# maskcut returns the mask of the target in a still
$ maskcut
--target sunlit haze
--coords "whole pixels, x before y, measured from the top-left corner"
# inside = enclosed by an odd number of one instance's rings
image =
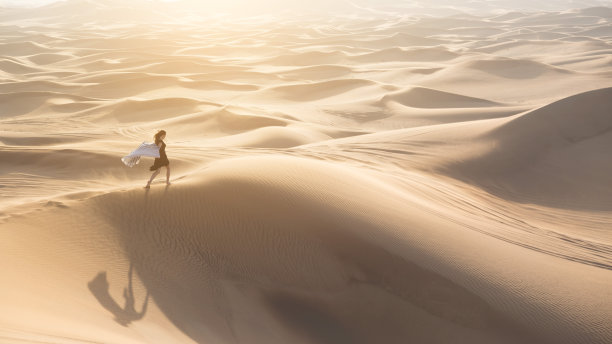
[[[381,11],[403,9],[408,12],[419,13],[444,13],[451,14],[455,12],[480,13],[491,13],[511,11],[564,10],[597,6],[608,6],[612,4],[612,0],[563,0],[541,1],[519,0],[515,1],[507,0],[480,0],[472,1],[446,0],[414,1],[390,0],[311,0],[307,1],[297,0],[264,0],[258,1],[236,0],[213,1],[207,0],[133,0],[129,1],[99,0],[0,0],[0,6],[13,7],[36,7],[64,1],[106,5],[149,6],[153,3],[169,4],[195,11],[217,11],[261,14],[267,12],[295,11],[318,12],[328,12],[336,14],[348,13],[356,9],[374,12]]]

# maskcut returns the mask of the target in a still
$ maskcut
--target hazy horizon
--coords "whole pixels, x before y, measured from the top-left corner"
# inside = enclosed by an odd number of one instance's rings
[[[351,8],[375,11],[393,9],[405,9],[421,13],[430,10],[435,10],[434,15],[443,11],[454,11],[470,13],[501,13],[511,11],[560,11],[599,6],[612,7],[612,0],[559,0],[544,2],[536,2],[525,0],[514,1],[506,0],[484,0],[467,2],[452,0],[416,1],[370,0],[312,0],[306,3],[295,0],[268,0],[258,1],[255,6],[251,7],[252,2],[243,0],[207,1],[185,0],[133,0],[129,2],[110,0],[0,0],[0,7],[18,8],[23,7],[27,8],[44,6],[59,2],[92,3],[110,4],[117,3],[118,6],[138,6],[138,2],[147,4],[154,3],[171,4],[191,10],[225,11],[226,12],[251,10],[262,11],[294,10],[307,11],[345,11]]]

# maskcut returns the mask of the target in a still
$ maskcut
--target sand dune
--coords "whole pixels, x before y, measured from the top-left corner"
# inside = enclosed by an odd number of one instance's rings
[[[210,140],[207,144],[212,146],[235,147],[270,148],[290,148],[316,142],[325,141],[331,139],[331,137],[323,133],[317,131],[300,128],[288,127],[276,125],[271,125],[251,130],[243,133],[232,135],[214,140]]]
[[[38,53],[33,55],[28,56],[28,59],[32,62],[38,65],[46,65],[55,63],[69,59],[73,57],[68,54],[46,53]]]
[[[534,61],[514,59],[491,59],[489,60],[479,60],[466,62],[465,65],[458,68],[464,68],[497,76],[510,79],[523,79],[534,78],[542,75],[543,74],[565,74],[570,72],[565,70]]]
[[[0,86],[0,91],[4,94],[15,92],[41,92],[50,91],[60,93],[70,92],[81,86],[77,84],[71,84],[67,82],[58,82],[47,80],[34,80],[32,81],[11,81],[3,82]]]
[[[416,87],[409,89],[387,94],[381,99],[382,103],[392,101],[407,106],[421,108],[460,108],[491,107],[496,106],[500,104],[483,99],[469,97],[422,87]]]
[[[311,83],[277,86],[263,91],[265,93],[277,94],[283,99],[302,102],[307,101],[315,101],[339,96],[346,97],[349,92],[364,91],[361,89],[376,87],[376,83],[369,80],[361,79],[334,79],[334,80]]]
[[[580,32],[583,34],[590,37],[607,37],[612,36],[612,26],[610,25],[604,25],[591,29]]]
[[[603,6],[600,6],[596,7],[590,7],[582,9],[577,10],[576,12],[586,15],[594,16],[598,16],[604,18],[611,18],[612,16],[612,10],[608,7]]]
[[[50,49],[42,44],[30,41],[25,42],[11,43],[4,43],[0,45],[4,56],[4,54],[15,57],[20,56],[25,56],[34,54],[39,53],[43,53]]]
[[[435,336],[436,341],[445,342],[458,335],[470,341],[547,341],[537,333],[549,326],[558,331],[559,324],[542,317],[536,328],[527,319],[500,313],[493,305],[506,303],[502,287],[476,283],[474,279],[484,281],[489,275],[469,276],[471,288],[463,287],[441,275],[441,271],[452,271],[453,280],[469,279],[457,264],[429,265],[443,258],[432,251],[426,255],[409,253],[417,247],[419,251],[432,244],[433,235],[447,236],[449,230],[460,230],[455,223],[427,215],[427,205],[359,171],[304,159],[255,157],[219,163],[209,167],[208,172],[176,186],[175,191],[154,190],[148,197],[142,191],[112,192],[78,205],[63,201],[64,211],[51,216],[53,224],[76,223],[83,216],[89,217],[88,223],[102,223],[96,228],[117,235],[122,248],[159,309],[169,321],[194,341],[220,340],[231,341],[244,337],[255,342],[268,340],[265,334],[242,332],[247,325],[255,323],[272,324],[276,337],[288,340],[323,342],[369,342],[382,337],[391,342],[404,342],[401,338],[432,339],[431,330],[440,326],[453,328],[453,332],[442,332]],[[577,324],[569,325],[574,334],[595,340],[606,332],[579,332]],[[379,314],[390,314],[400,318],[411,317],[411,324],[383,321]],[[97,266],[81,266],[78,273],[95,275]],[[174,219],[183,219],[179,225],[163,214],[173,204]],[[98,243],[101,253],[113,248],[113,241]],[[548,297],[559,298],[569,289],[552,292],[547,288]],[[559,313],[573,311],[562,307],[539,311]],[[413,209],[400,217],[394,209]],[[80,235],[77,244],[86,245],[89,240]],[[382,284],[386,292],[382,294],[372,289]],[[489,289],[485,298],[473,290]],[[424,230],[430,232],[427,240],[417,234]],[[241,198],[231,197],[235,190],[240,190]],[[374,197],[383,207],[368,202]],[[37,224],[36,215],[33,228],[46,228]],[[249,295],[262,295],[254,299],[244,299]],[[91,297],[88,302],[94,306],[97,301]],[[576,285],[563,288],[584,288]],[[93,238],[103,234],[90,233]],[[486,244],[495,245],[490,238]],[[464,245],[478,245],[467,241]],[[251,310],[241,314],[237,310]]]
[[[459,56],[459,55],[443,49],[437,48],[432,48],[414,49],[405,51],[400,48],[389,48],[387,49],[382,49],[372,53],[368,53],[352,57],[351,60],[366,63],[402,61],[425,61],[429,62],[434,61],[446,61],[451,60]]]
[[[140,122],[166,118],[169,110],[175,115],[179,115],[196,112],[200,102],[194,99],[184,98],[163,98],[165,99],[145,100],[133,100],[131,99],[123,100],[113,105],[111,110],[107,107],[97,110],[98,111],[105,114],[103,118],[108,117],[112,118],[120,122]]]
[[[340,77],[348,75],[352,73],[352,69],[344,66],[336,65],[314,65],[312,66],[296,68],[289,69],[281,72],[279,74],[286,78],[290,78],[300,80],[316,80],[340,78]]]
[[[84,164],[90,169],[100,169],[110,164],[114,157],[110,155],[105,155],[89,152],[83,152],[76,150],[56,150],[51,152],[44,150],[18,150],[12,151],[8,150],[2,152],[3,160],[11,161],[12,165],[11,170],[17,170],[22,172],[35,173],[37,171],[46,170],[46,173],[53,174],[60,174],[64,173],[68,176],[78,173],[91,173],[91,171],[84,170],[80,167]]]
[[[609,113],[609,100],[612,96],[612,89],[606,88],[573,96],[518,116],[505,123],[486,135],[483,140],[494,139],[497,143],[494,149],[486,154],[451,168],[457,172],[466,167],[473,183],[496,184],[495,188],[506,189],[504,195],[518,197],[521,201],[542,202],[557,206],[585,207],[590,208],[607,209],[612,200],[612,191],[608,188],[610,176],[605,172],[610,170],[609,159],[605,159],[604,146],[609,144],[612,127],[612,118]],[[478,174],[474,171],[482,171],[484,175]],[[537,180],[537,189],[532,183]]]
[[[268,127],[284,127],[293,119],[289,119],[277,116],[271,116],[265,113],[257,113],[243,112],[237,108],[232,108],[210,105],[208,108],[182,115],[155,122],[155,124],[144,124],[145,127],[149,127],[151,131],[157,126],[162,126],[174,131],[179,135],[185,139],[195,140],[199,141],[203,138],[213,138],[243,133],[247,133],[253,130]],[[143,135],[139,131],[137,135]],[[139,127],[144,126],[141,123]]]
[[[67,0],[39,8],[0,8],[0,343],[8,343],[344,343],[612,343],[612,207],[612,87],[612,10],[602,2],[584,0],[573,10],[560,0],[537,5],[529,1],[420,2],[295,2],[296,12],[277,12],[278,2],[246,3],[229,0],[221,3],[94,0]],[[163,184],[164,168],[150,189],[143,189],[153,159],[144,158],[131,169],[119,160],[160,129],[165,129],[172,185]],[[260,16],[210,15],[224,10]]]
[[[51,105],[56,107],[64,105],[68,105],[75,102],[88,101],[94,101],[95,99],[64,93],[48,92],[38,91],[40,92],[29,92],[25,91],[23,92],[5,93],[0,95],[0,99],[3,103],[3,108],[1,113],[3,118],[8,118],[36,112]]]
[[[408,34],[406,33],[400,32],[392,35],[388,37],[377,39],[365,41],[361,41],[360,44],[356,44],[357,46],[361,46],[372,49],[378,49],[396,46],[403,47],[426,46],[437,46],[440,44],[444,43],[444,41],[437,39],[413,35]]]
[[[26,64],[15,60],[11,60],[4,58],[0,63],[0,71],[2,71],[11,74],[25,74],[39,72],[42,70],[35,67],[29,66]]]
[[[340,64],[346,61],[346,54],[337,51],[329,52],[315,52],[296,53],[278,56],[265,62],[266,63],[274,65],[295,65],[302,66],[328,64]]]

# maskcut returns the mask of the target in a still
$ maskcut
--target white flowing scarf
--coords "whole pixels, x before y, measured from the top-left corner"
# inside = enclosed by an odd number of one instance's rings
[[[139,163],[141,156],[159,158],[160,156],[159,151],[159,147],[154,143],[149,143],[143,142],[139,147],[134,150],[129,154],[121,158],[122,162],[128,167],[132,167]]]

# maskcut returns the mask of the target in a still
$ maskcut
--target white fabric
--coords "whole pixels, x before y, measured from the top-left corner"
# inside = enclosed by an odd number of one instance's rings
[[[129,154],[121,158],[122,162],[129,167],[132,167],[139,163],[141,156],[160,158],[159,147],[154,143],[149,143],[143,142],[141,145]]]

